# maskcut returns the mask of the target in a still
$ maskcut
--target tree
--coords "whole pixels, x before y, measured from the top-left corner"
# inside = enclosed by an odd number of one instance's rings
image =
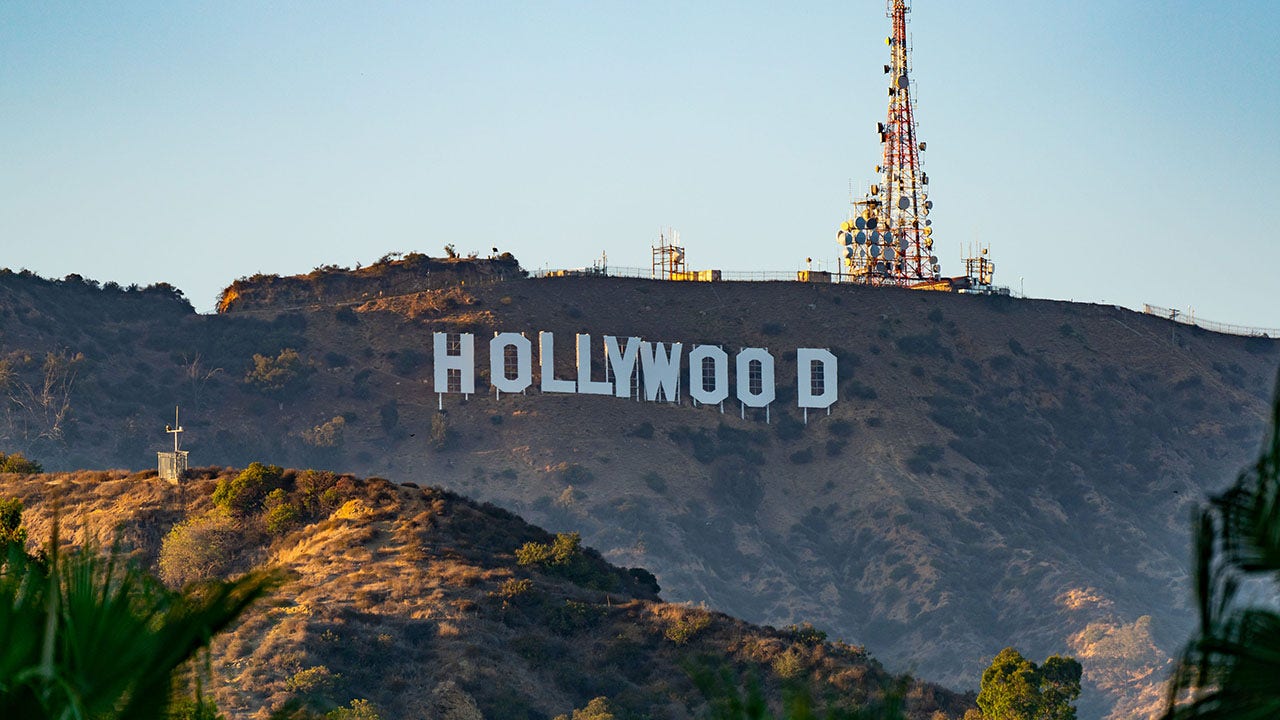
[[[996,655],[991,664],[983,673],[977,702],[985,720],[1074,720],[1076,716],[1073,704],[1080,692],[1082,666],[1073,658],[1056,655],[1049,657],[1040,667],[1024,657],[1014,648],[1008,647]]]
[[[1209,506],[1200,510],[1195,522],[1195,562],[1193,576],[1200,619],[1197,634],[1187,643],[1171,683],[1165,720],[1280,718],[1280,615],[1272,605],[1250,604],[1280,591],[1280,386],[1278,382],[1270,426],[1259,459],[1240,474],[1232,487],[1211,499]],[[1251,589],[1243,598],[1239,592],[1244,585]]]

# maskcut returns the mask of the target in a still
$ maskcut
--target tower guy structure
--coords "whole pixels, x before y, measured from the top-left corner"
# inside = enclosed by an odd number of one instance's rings
[[[910,11],[907,0],[887,0],[887,14],[892,20],[892,35],[885,40],[890,49],[891,63],[883,66],[888,79],[888,110],[885,122],[876,124],[882,148],[882,161],[877,167],[878,179],[862,199],[853,201],[853,216],[841,225],[837,238],[842,248],[842,256],[851,281],[873,285],[924,286],[939,282],[940,265],[933,249],[931,212],[932,204],[927,191],[928,178],[921,165],[921,155],[927,144],[918,140],[912,95],[912,74],[910,64],[910,46],[907,33],[907,16]]]

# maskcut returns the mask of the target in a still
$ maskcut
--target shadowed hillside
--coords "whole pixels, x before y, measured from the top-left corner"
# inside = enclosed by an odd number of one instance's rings
[[[752,621],[781,625],[808,619],[830,634],[864,645],[894,668],[970,689],[991,656],[1010,643],[1032,656],[1075,652],[1086,666],[1081,718],[1140,716],[1158,700],[1168,661],[1192,621],[1186,572],[1189,507],[1208,490],[1220,488],[1255,451],[1279,354],[1275,340],[1217,335],[1109,306],[794,283],[670,283],[602,278],[523,279],[442,287],[348,304],[301,304],[203,317],[160,297],[151,311],[138,313],[137,298],[10,274],[0,280],[0,332],[6,364],[5,444],[57,468],[152,465],[174,404],[181,404],[194,463],[242,464],[261,458],[416,479],[499,504],[553,530],[577,530],[613,562],[652,569],[669,599],[698,601]],[[770,348],[779,361],[778,400],[766,425],[763,413],[636,402],[607,397],[486,394],[487,338],[497,331],[541,330],[650,339]],[[446,396],[442,415],[431,387],[431,332],[476,332],[481,394]],[[830,347],[841,359],[840,401],[804,426],[795,407],[795,347]],[[557,352],[559,377],[572,377],[572,346]]]

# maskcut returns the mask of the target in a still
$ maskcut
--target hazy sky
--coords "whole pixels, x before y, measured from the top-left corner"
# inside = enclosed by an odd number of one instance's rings
[[[611,266],[645,266],[660,226],[678,229],[694,268],[795,270],[807,256],[835,265],[835,228],[847,215],[850,186],[865,188],[880,157],[875,125],[887,110],[884,0],[833,2],[415,2],[65,2],[2,0],[0,9],[0,266],[129,283],[173,282],[206,312],[222,286],[244,274],[305,272],[318,265],[368,263],[389,251],[510,250],[529,268],[584,266],[607,251]],[[1031,0],[1010,3],[917,0],[912,15],[917,112],[944,274],[959,274],[962,244],[990,243],[999,282],[1031,295],[1125,305],[1160,304],[1223,322],[1280,328],[1280,242],[1280,4],[1274,0],[1195,1]]]

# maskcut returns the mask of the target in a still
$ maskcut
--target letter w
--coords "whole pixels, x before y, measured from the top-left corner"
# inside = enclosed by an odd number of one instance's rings
[[[682,343],[672,343],[668,352],[662,343],[643,342],[640,346],[640,355],[646,400],[657,401],[660,390],[664,400],[673,402],[678,398],[680,361],[682,350]]]

